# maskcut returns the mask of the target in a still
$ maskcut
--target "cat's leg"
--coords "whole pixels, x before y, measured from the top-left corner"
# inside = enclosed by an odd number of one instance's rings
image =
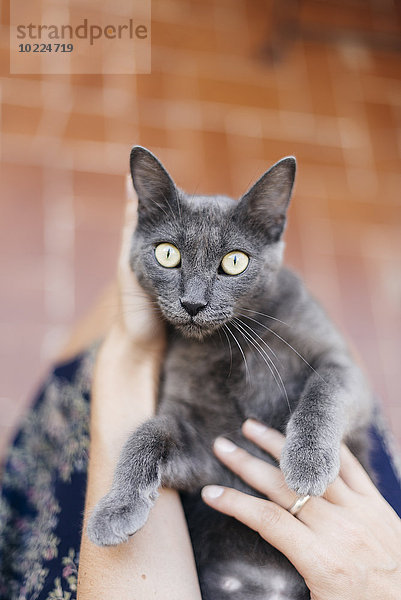
[[[192,481],[196,479],[197,470],[205,470],[206,461],[202,459],[202,454],[210,456],[204,448],[198,448],[194,459],[194,453],[190,453],[189,447],[194,448],[196,443],[189,445],[185,440],[191,436],[191,432],[187,430],[190,425],[180,423],[174,416],[156,416],[139,427],[131,436],[122,450],[115,472],[111,490],[97,504],[88,523],[88,537],[98,545],[114,545],[125,541],[144,525],[157,496],[159,485],[164,484],[177,487],[190,486]]]
[[[371,411],[371,395],[360,371],[356,366],[349,362],[344,364],[333,363],[320,366],[308,379],[300,400],[288,423],[286,433],[286,443],[282,453],[280,464],[287,483],[298,495],[321,495],[338,474],[340,465],[340,447],[342,439],[346,436],[352,439],[352,429],[356,427],[360,431],[368,424]]]

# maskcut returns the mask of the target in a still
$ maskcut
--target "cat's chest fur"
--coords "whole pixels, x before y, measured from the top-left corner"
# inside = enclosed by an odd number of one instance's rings
[[[159,403],[159,410],[168,412],[173,405],[180,405],[182,411],[209,438],[239,429],[246,418],[254,417],[278,429],[283,430],[300,395],[311,368],[276,335],[262,330],[257,324],[252,327],[243,320],[235,326],[231,325],[221,332],[202,341],[189,340],[172,332],[169,338],[168,350],[162,376]]]

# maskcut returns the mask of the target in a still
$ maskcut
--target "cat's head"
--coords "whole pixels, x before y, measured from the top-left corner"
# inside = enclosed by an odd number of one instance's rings
[[[287,157],[278,162],[259,179],[239,201],[223,196],[188,195],[176,187],[170,176],[155,156],[143,147],[135,146],[131,152],[130,162],[132,179],[138,198],[138,223],[132,239],[130,264],[143,288],[156,300],[165,319],[189,337],[201,338],[215,331],[229,321],[242,309],[252,309],[256,297],[273,289],[275,276],[281,264],[283,245],[281,240],[295,175],[296,162],[294,157]]]

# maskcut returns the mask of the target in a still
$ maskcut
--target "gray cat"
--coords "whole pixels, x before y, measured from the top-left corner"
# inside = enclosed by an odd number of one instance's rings
[[[282,235],[297,166],[294,157],[283,158],[264,174],[238,202],[224,196],[190,196],[178,189],[159,161],[146,149],[136,146],[131,153],[131,173],[139,201],[137,226],[132,238],[130,264],[144,290],[157,302],[168,329],[168,348],[161,376],[157,415],[138,428],[123,448],[110,492],[97,504],[89,521],[88,536],[97,545],[113,545],[123,542],[144,525],[161,485],[180,490],[189,525],[204,600],[280,598],[290,600],[310,598],[305,583],[287,559],[244,525],[207,507],[200,498],[200,488],[209,483],[223,484],[254,494],[256,493],[217,461],[212,452],[213,440],[223,434],[255,455],[274,463],[273,459],[242,437],[240,428],[245,419],[251,416],[287,434],[280,465],[289,486],[299,494],[321,495],[338,474],[340,442],[344,439],[363,463],[367,463],[367,429],[371,416],[371,395],[359,369],[350,358],[343,340],[297,276],[281,265],[283,249]]]

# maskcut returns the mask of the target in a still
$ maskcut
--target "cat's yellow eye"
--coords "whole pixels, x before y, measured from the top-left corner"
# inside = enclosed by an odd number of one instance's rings
[[[243,252],[239,251],[232,251],[224,256],[221,263],[221,267],[226,274],[233,275],[237,275],[243,272],[247,268],[249,261],[248,255]]]
[[[181,260],[181,256],[180,252],[177,247],[172,244],[168,243],[160,243],[155,249],[155,256],[160,265],[167,268],[173,268],[179,265]]]

